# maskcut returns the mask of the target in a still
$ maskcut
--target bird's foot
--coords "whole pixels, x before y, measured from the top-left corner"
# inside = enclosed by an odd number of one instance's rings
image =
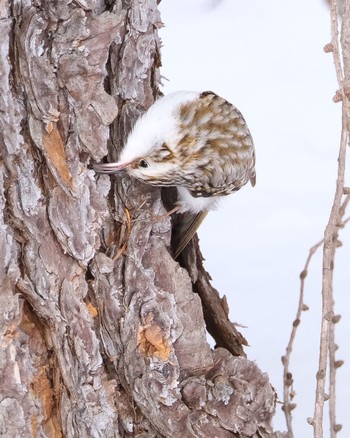
[[[163,221],[164,220],[171,216],[173,214],[177,212],[180,208],[181,207],[177,206],[170,210],[166,213],[162,215],[158,215],[153,217],[152,220],[154,223]]]

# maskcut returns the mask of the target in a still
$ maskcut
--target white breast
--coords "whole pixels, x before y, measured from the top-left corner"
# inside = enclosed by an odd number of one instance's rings
[[[207,211],[211,210],[215,208],[221,196],[203,197],[194,197],[190,194],[189,190],[183,187],[177,187],[178,194],[178,198],[177,205],[180,206],[179,213],[190,212],[196,214],[202,211]]]

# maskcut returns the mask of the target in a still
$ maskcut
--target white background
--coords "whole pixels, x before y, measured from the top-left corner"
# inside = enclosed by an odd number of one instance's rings
[[[289,2],[278,0],[221,0],[162,0],[160,8],[165,27],[159,32],[163,42],[162,54],[164,85],[164,93],[185,89],[200,91],[211,90],[223,96],[241,110],[253,135],[257,156],[257,184],[254,189],[248,186],[224,200],[218,210],[209,214],[199,233],[206,266],[212,277],[214,286],[228,297],[232,320],[244,325],[242,332],[251,345],[246,349],[249,359],[256,361],[260,368],[268,374],[282,401],[282,372],[281,357],[285,352],[299,297],[299,276],[311,246],[321,239],[327,222],[335,188],[340,126],[340,104],[333,104],[332,98],[337,88],[332,55],[323,53],[323,46],[330,41],[330,22],[328,9],[322,0],[296,0]],[[291,364],[295,385],[297,407],[294,413],[294,433],[296,438],[312,437],[313,433],[305,418],[313,416],[315,376],[317,370],[321,295],[321,252],[313,259],[306,282],[306,303],[311,309],[303,315]],[[349,283],[350,231],[344,230],[341,236],[344,245],[337,252],[335,275],[336,313],[343,315],[336,334],[339,347],[337,358],[347,361],[337,374],[338,384],[337,421],[344,426],[338,437],[350,437],[349,409],[350,405],[349,339],[350,335]],[[284,417],[278,404],[275,422],[275,430],[285,430]],[[326,425],[324,437],[330,436]]]

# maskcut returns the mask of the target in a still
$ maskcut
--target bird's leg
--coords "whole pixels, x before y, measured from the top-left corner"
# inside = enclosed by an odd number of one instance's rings
[[[180,208],[180,206],[177,206],[173,208],[166,213],[162,215],[158,215],[153,217],[153,221],[155,222],[159,222],[163,220],[164,220],[169,217],[173,214],[177,212]]]
[[[167,212],[164,216],[167,217],[172,215],[172,214],[177,212],[180,208],[179,204],[178,206],[175,207]]]

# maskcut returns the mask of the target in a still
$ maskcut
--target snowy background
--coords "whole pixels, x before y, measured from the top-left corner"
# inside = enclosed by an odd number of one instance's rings
[[[241,110],[253,135],[257,157],[257,184],[254,189],[248,186],[224,200],[218,210],[209,214],[199,232],[206,267],[213,279],[214,286],[228,298],[232,320],[244,325],[242,332],[251,345],[246,351],[250,360],[256,360],[261,369],[268,373],[281,401],[283,381],[281,359],[287,345],[299,298],[299,275],[303,268],[310,247],[321,239],[327,222],[335,188],[340,126],[340,104],[333,104],[332,98],[337,88],[332,55],[323,53],[323,46],[330,41],[330,22],[328,9],[322,0],[295,0],[291,2],[276,0],[221,0],[161,0],[160,9],[165,26],[160,33],[163,44],[162,53],[164,84],[164,93],[185,89],[200,91],[211,90],[226,98]],[[321,282],[321,252],[313,260],[307,277],[305,302],[311,309],[303,314],[291,363],[297,407],[293,412],[295,437],[312,437],[313,431],[305,418],[313,416],[320,324]],[[343,315],[336,332],[338,347],[337,359],[346,360],[345,365],[338,370],[337,422],[344,424],[339,436],[350,437],[349,407],[350,403],[350,324],[349,287],[350,229],[342,231],[343,248],[338,249],[335,272],[336,313]],[[278,404],[275,426],[276,430],[286,430],[283,414]],[[329,429],[325,427],[325,437],[329,436]]]

